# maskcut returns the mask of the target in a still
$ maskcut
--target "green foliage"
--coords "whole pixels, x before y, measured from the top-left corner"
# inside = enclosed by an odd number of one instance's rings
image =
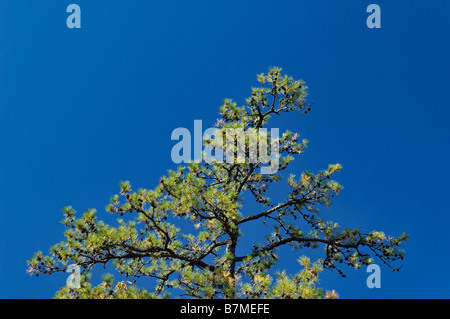
[[[80,286],[79,288],[62,287],[55,295],[55,299],[156,299],[157,297],[154,293],[150,293],[143,289],[138,288],[129,281],[122,281],[115,283],[114,278],[111,274],[105,274],[103,277],[103,281],[98,286],[92,287],[88,275],[82,276]]]
[[[364,232],[358,229],[342,229],[335,223],[319,217],[319,207],[330,205],[333,197],[344,188],[331,178],[343,168],[340,164],[329,165],[327,169],[316,173],[305,171],[296,176],[292,174],[287,180],[290,190],[282,201],[275,202],[267,195],[272,185],[282,181],[282,173],[297,156],[305,151],[308,141],[300,138],[299,134],[285,131],[279,139],[280,160],[278,174],[258,174],[263,162],[223,163],[217,162],[191,163],[167,174],[153,190],[141,189],[133,191],[129,182],[120,182],[120,194],[112,196],[105,211],[119,217],[114,227],[98,219],[96,210],[91,209],[79,216],[72,207],[64,208],[65,241],[54,245],[46,257],[40,251],[28,262],[30,274],[50,274],[66,271],[68,264],[75,263],[82,268],[81,288],[61,288],[55,297],[60,298],[167,298],[174,289],[183,295],[196,298],[337,298],[337,292],[325,292],[319,286],[318,274],[325,269],[337,270],[343,277],[342,266],[358,268],[378,260],[394,270],[399,270],[396,262],[404,258],[404,251],[398,247],[409,236],[390,237],[379,231]],[[303,82],[281,74],[281,68],[271,68],[267,74],[258,74],[257,79],[261,86],[253,89],[244,106],[240,107],[228,98],[220,108],[221,118],[215,124],[223,135],[228,128],[258,129],[268,127],[271,117],[290,112],[308,113],[311,109],[306,103],[307,88]],[[295,251],[308,247],[323,248],[324,257],[312,264],[307,256],[298,259],[303,268],[295,275],[288,275],[282,271],[272,275],[279,258],[277,252],[280,246],[290,245]],[[268,231],[265,242],[255,242],[246,254],[238,255],[236,250],[245,223],[266,224]],[[114,284],[112,276],[105,276],[103,282],[95,287],[91,287],[89,279],[90,270],[98,264],[105,266],[110,261],[118,273],[133,278],[133,283],[125,281]],[[252,214],[243,213],[243,197],[245,192],[261,206],[260,211]],[[156,278],[156,284],[149,292],[136,287],[134,283],[139,277]],[[208,137],[203,144],[223,149],[224,153],[231,152],[224,143]],[[268,143],[274,142],[269,134],[260,135],[256,139],[268,138]]]

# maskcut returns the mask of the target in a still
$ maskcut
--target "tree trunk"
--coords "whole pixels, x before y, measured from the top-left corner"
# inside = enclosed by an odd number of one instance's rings
[[[225,271],[227,274],[227,278],[224,279],[227,281],[224,285],[224,297],[227,299],[234,299],[235,297],[236,288],[234,280],[235,276],[235,267],[236,263],[235,258],[236,257],[235,253],[237,242],[237,237],[231,237],[231,235],[226,248],[226,254],[227,258],[225,266]]]

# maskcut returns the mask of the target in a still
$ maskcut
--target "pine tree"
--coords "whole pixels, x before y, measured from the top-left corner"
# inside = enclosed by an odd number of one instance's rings
[[[278,143],[279,162],[277,173],[264,174],[260,171],[263,162],[249,160],[252,141],[246,136],[246,148],[243,152],[235,146],[226,145],[223,139],[204,138],[204,144],[228,154],[240,152],[246,161],[205,161],[184,165],[162,177],[153,190],[141,189],[133,191],[129,182],[120,182],[120,194],[113,196],[105,211],[119,216],[115,227],[97,219],[96,210],[89,209],[80,217],[72,207],[64,208],[65,241],[55,245],[45,257],[40,251],[28,263],[28,272],[36,275],[64,272],[69,264],[79,265],[82,270],[81,288],[62,287],[57,294],[57,298],[168,298],[173,293],[194,298],[337,298],[335,290],[326,292],[319,286],[318,274],[325,269],[335,270],[344,277],[343,266],[358,268],[378,260],[395,271],[399,270],[398,262],[404,258],[404,251],[398,247],[409,237],[405,233],[397,237],[386,236],[382,231],[362,231],[358,229],[343,229],[337,224],[320,217],[319,207],[331,205],[331,199],[342,190],[342,186],[331,178],[343,168],[340,164],[329,165],[327,169],[314,173],[306,170],[298,176],[290,175],[286,181],[290,188],[283,200],[274,202],[269,196],[269,189],[282,181],[283,172],[296,157],[304,152],[308,140],[299,140],[299,135],[287,131],[277,140],[269,134],[258,134],[256,143],[266,139],[269,146]],[[307,88],[304,82],[282,74],[280,68],[273,67],[265,74],[256,75],[260,86],[252,89],[251,95],[242,108],[228,98],[220,108],[221,117],[217,122],[218,134],[226,135],[226,130],[231,128],[252,129],[268,128],[271,117],[294,112],[307,114],[311,109],[306,100]],[[277,263],[279,248],[288,244],[298,251],[307,247],[323,249],[323,257],[312,263],[308,257],[300,256],[298,261],[302,267],[297,274],[289,275],[284,271],[274,273],[273,268]],[[111,275],[106,275],[100,285],[92,287],[89,279],[92,268],[97,265],[105,265],[109,263],[121,274],[134,280],[115,283]],[[251,223],[268,230],[264,242],[254,242],[251,246],[238,249],[238,245],[250,241],[241,229]],[[148,290],[137,288],[136,283],[139,277],[155,277],[155,285]],[[244,195],[258,203],[260,212],[244,213]]]

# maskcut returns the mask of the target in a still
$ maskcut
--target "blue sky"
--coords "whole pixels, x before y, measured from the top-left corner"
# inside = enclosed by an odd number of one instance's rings
[[[322,287],[337,290],[343,298],[450,298],[448,267],[450,260],[448,245],[449,211],[449,140],[450,44],[449,1],[373,1],[381,6],[382,29],[368,29],[366,23],[368,1],[193,1],[60,1],[2,0],[0,7],[0,298],[51,298],[59,287],[65,284],[66,274],[35,278],[26,274],[26,261],[38,250],[47,251],[50,246],[63,239],[62,206],[71,205],[80,212],[88,208],[98,208],[101,217],[110,196],[117,193],[119,180],[129,180],[135,188],[152,188],[166,171],[175,167],[169,155],[175,142],[170,140],[171,131],[178,127],[193,129],[194,119],[202,119],[204,128],[212,126],[218,116],[218,108],[226,97],[242,104],[256,82],[255,75],[272,66],[280,66],[287,73],[308,83],[313,110],[308,116],[289,116],[279,120],[280,127],[297,131],[311,142],[307,150],[293,165],[293,171],[325,169],[329,163],[339,162],[345,167],[336,179],[346,188],[324,214],[344,226],[383,230],[388,234],[397,235],[406,232],[412,236],[405,246],[408,255],[400,272],[394,273],[382,267],[381,289],[367,289],[365,269],[347,271],[348,278],[342,278],[335,272],[324,272],[321,277]],[[81,6],[82,29],[68,29],[66,8],[71,2]],[[280,267],[295,270],[296,265],[285,263]]]

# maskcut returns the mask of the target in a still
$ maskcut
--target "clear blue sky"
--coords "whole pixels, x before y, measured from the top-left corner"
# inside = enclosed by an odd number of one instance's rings
[[[233,98],[241,105],[256,82],[254,76],[272,66],[281,66],[289,75],[306,80],[314,110],[306,116],[290,116],[282,120],[280,126],[296,131],[311,141],[308,150],[294,165],[296,171],[324,169],[330,163],[340,162],[344,168],[337,180],[346,188],[325,214],[342,225],[370,230],[380,229],[394,236],[406,231],[411,237],[405,248],[408,254],[401,271],[395,274],[382,267],[381,289],[366,288],[366,270],[347,270],[348,279],[326,271],[320,279],[324,288],[337,290],[343,298],[450,298],[448,233],[450,206],[449,202],[450,30],[448,1],[363,0],[255,1],[118,1],[2,0],[0,7],[0,298],[52,298],[58,287],[65,284],[66,274],[35,278],[26,274],[26,261],[38,250],[47,251],[50,246],[63,239],[62,206],[71,205],[80,212],[88,208],[97,208],[102,216],[110,196],[117,193],[119,180],[130,180],[134,188],[153,188],[166,170],[175,167],[170,158],[172,130],[178,127],[193,128],[194,119],[201,119],[207,128],[216,121],[218,109],[224,98]],[[68,29],[66,8],[71,2],[81,6],[82,29]],[[368,29],[366,8],[372,2],[381,6],[382,29]],[[284,268],[295,270],[294,264],[281,264]]]

